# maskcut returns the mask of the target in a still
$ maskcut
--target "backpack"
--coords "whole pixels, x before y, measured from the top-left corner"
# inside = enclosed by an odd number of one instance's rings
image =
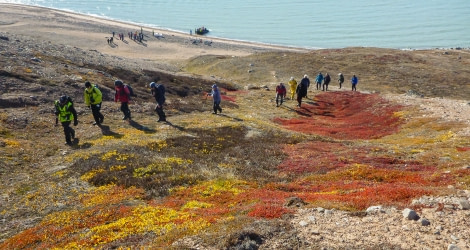
[[[123,85],[126,86],[128,88],[130,95],[130,96],[135,97],[136,96],[134,92],[132,87],[130,85],[126,84]]]
[[[163,85],[161,84],[157,84],[156,86],[157,90],[161,93],[160,94],[164,96],[165,94],[165,89]]]

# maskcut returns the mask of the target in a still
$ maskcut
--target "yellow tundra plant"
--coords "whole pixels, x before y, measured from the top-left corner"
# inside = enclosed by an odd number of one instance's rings
[[[197,201],[193,200],[188,202],[182,206],[181,210],[190,209],[205,208],[209,208],[213,206],[212,204],[204,202]]]
[[[107,224],[101,225],[91,228],[90,232],[84,235],[86,239],[89,238],[98,245],[100,244],[104,244],[133,235],[139,234],[152,233],[158,236],[170,234],[175,230],[186,231],[186,234],[194,234],[211,225],[208,221],[201,219],[195,219],[196,217],[189,213],[162,207],[144,206],[138,206],[133,211],[131,215]]]
[[[235,195],[245,192],[244,190],[239,187],[241,187],[247,184],[247,182],[246,181],[238,180],[209,180],[211,181],[204,182],[195,187],[194,187],[193,191],[195,194],[199,194],[205,197],[209,197],[213,196],[218,195],[224,192],[229,192]]]

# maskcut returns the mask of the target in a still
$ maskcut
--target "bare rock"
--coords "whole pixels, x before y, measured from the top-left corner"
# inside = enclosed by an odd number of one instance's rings
[[[407,208],[405,209],[404,209],[402,213],[404,218],[407,218],[409,220],[415,220],[415,221],[419,220],[420,217],[418,215],[414,210]]]

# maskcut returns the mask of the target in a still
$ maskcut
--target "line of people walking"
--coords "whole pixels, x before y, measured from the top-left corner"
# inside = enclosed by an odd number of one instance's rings
[[[297,95],[296,101],[298,102],[297,107],[301,107],[302,101],[303,98],[307,98],[308,92],[310,85],[310,79],[306,73],[301,80],[299,84],[297,82],[294,77],[291,77],[288,83],[290,90],[290,99],[294,100],[295,95]],[[331,81],[331,77],[327,72],[325,76],[320,72],[315,78],[316,90],[328,91],[328,87]],[[283,91],[279,89],[284,86],[281,82],[276,88],[276,106],[279,106],[279,99],[282,106],[283,100],[287,94],[285,92],[282,96]],[[351,81],[352,91],[356,91],[356,87],[358,83],[358,79],[356,75],[352,75]],[[339,84],[339,88],[341,89],[345,79],[343,74],[339,72],[337,80]]]
[[[65,139],[65,144],[72,146],[75,138],[75,130],[70,127],[72,120],[74,126],[78,126],[78,115],[73,102],[72,98],[66,95],[62,95],[59,99],[54,102],[56,120],[55,124],[58,125],[59,120],[63,128]],[[102,93],[96,84],[92,85],[89,81],[85,81],[84,102],[87,108],[91,109],[94,120],[93,125],[101,126],[104,121],[104,116],[101,112],[103,97]],[[114,84],[115,90],[115,94],[114,101],[121,104],[120,109],[124,116],[122,119],[131,121],[131,112],[129,108],[129,104],[133,91],[131,87],[120,80],[115,80]],[[163,108],[165,101],[165,90],[164,85],[151,82],[149,86],[151,90],[151,94],[155,99],[157,104],[155,110],[159,117],[158,122],[166,122],[166,116]]]
[[[73,99],[63,94],[59,99],[54,102],[56,119],[56,126],[60,120],[62,125],[67,146],[72,145],[75,138],[75,130],[70,127],[72,120],[74,126],[78,126],[78,115],[74,107]],[[92,85],[89,81],[85,81],[84,102],[87,107],[91,109],[94,120],[93,125],[101,126],[104,121],[104,116],[101,111],[103,97],[101,91],[96,84]],[[120,80],[115,80],[114,84],[115,88],[115,94],[114,101],[121,104],[120,109],[123,114],[123,120],[132,121],[129,105],[133,91],[131,87]],[[292,101],[297,94],[297,107],[301,107],[303,97],[307,99],[308,90],[310,83],[309,76],[305,74],[298,85],[294,77],[291,77],[288,83],[290,90],[290,98]],[[158,122],[166,122],[166,115],[163,109],[165,102],[165,87],[152,81],[149,85],[151,91],[151,95],[155,98],[156,104],[155,111],[159,117]],[[222,109],[220,105],[222,99],[219,89],[216,84],[212,84],[212,92],[206,95],[213,97],[213,114],[222,113]],[[315,81],[317,90],[328,91],[328,86],[331,80],[331,78],[327,72],[324,78],[321,72],[316,77]],[[279,83],[276,87],[276,107],[282,105],[287,94],[287,90],[283,83]],[[355,74],[351,79],[352,91],[356,91],[356,87],[358,83],[358,79]],[[338,73],[338,82],[341,89],[344,80],[344,74]]]

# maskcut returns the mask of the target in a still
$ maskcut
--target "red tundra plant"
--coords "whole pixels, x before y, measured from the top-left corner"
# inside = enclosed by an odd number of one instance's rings
[[[346,143],[336,142],[328,142],[314,141],[292,145],[284,145],[284,151],[288,156],[278,167],[279,170],[289,175],[296,175],[308,173],[323,174],[336,169],[340,169],[353,164],[360,164],[372,166],[379,169],[397,170],[404,171],[419,172],[423,171],[430,172],[436,172],[436,166],[428,166],[416,160],[411,160],[399,159],[400,155],[392,155],[386,150],[379,148],[373,148],[364,146],[350,145]]]
[[[372,139],[381,137],[392,134],[398,130],[400,123],[399,116],[393,115],[403,107],[393,104],[382,98],[377,94],[365,94],[357,92],[335,91],[316,95],[313,102],[306,101],[301,108],[297,108],[296,112],[301,116],[298,118],[288,119],[276,118],[275,121],[288,129],[305,133],[322,135],[338,139]]]

